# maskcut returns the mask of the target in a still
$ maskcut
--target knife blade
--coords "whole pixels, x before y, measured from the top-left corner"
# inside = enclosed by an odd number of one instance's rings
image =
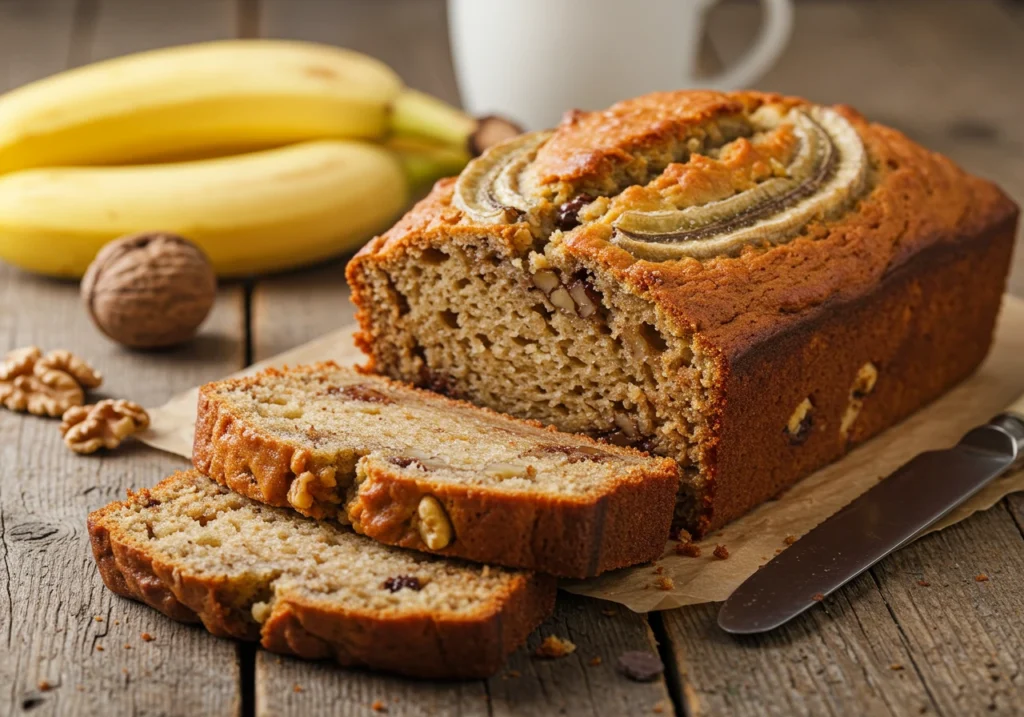
[[[1024,457],[1024,396],[1011,410],[972,430],[950,449],[923,452],[813,529],[751,576],[728,598],[719,612],[718,625],[731,634],[750,634],[771,630],[795,617],[905,544]]]

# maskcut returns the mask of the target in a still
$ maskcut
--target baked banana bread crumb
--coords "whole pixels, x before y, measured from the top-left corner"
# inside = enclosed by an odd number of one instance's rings
[[[281,371],[272,369],[253,377],[212,383],[201,388],[193,460],[198,470],[248,497],[277,506],[288,506],[311,517],[336,519],[363,534],[389,544],[569,577],[587,577],[611,569],[649,561],[661,554],[669,533],[678,482],[677,466],[669,459],[648,457],[632,449],[600,444],[586,437],[564,434],[375,376],[368,376],[329,363]]]
[[[291,511],[267,507],[238,495],[194,471],[173,474],[153,488],[141,490],[90,514],[88,524],[94,555],[105,583],[113,592],[142,601],[181,622],[202,622],[212,634],[260,642],[269,650],[310,659],[332,658],[342,665],[358,665],[426,678],[481,677],[492,675],[554,607],[555,580],[530,573],[441,559],[379,544],[338,525],[313,521]],[[406,578],[399,590],[387,584],[399,575]]]

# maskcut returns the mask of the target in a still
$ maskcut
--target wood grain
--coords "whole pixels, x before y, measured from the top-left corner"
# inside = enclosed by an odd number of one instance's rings
[[[107,456],[79,457],[64,448],[55,421],[0,411],[0,583],[0,714],[236,714],[240,703],[238,660],[234,644],[210,638],[200,629],[173,623],[147,607],[113,596],[102,584],[92,560],[85,528],[86,513],[124,494],[125,489],[151,485],[183,461],[130,444]],[[181,389],[240,367],[244,338],[242,294],[237,287],[224,289],[199,339],[188,347],[163,353],[133,354],[108,342],[91,326],[79,301],[77,284],[37,278],[0,266],[0,352],[28,344],[71,349],[92,361],[108,378],[99,395],[126,397],[148,404],[159,403]],[[75,2],[0,2],[0,51],[6,58],[6,86],[13,86],[59,70],[71,63],[171,41],[207,35],[216,30],[207,25],[192,32],[192,19],[167,13],[150,24],[139,22],[127,33],[124,14],[108,15],[100,5],[75,14]],[[140,639],[144,631],[155,638],[151,643]]]
[[[933,712],[935,706],[921,678],[913,671],[911,654],[902,641],[900,629],[893,620],[871,575],[864,575],[838,591],[823,604],[768,635],[735,638],[719,630],[716,621],[719,604],[706,604],[663,613],[668,642],[680,668],[686,710],[692,715],[914,715]]]
[[[541,714],[604,715],[675,714],[664,678],[647,683],[631,681],[617,671],[617,658],[626,651],[658,652],[658,647],[645,617],[620,606],[559,592],[557,612],[532,635],[526,648],[513,655],[504,671],[487,683],[493,715]],[[550,634],[571,640],[577,649],[569,657],[553,660],[538,659],[533,654],[540,642]]]
[[[1024,707],[1024,541],[1006,503],[923,539],[891,556],[872,571],[889,610],[900,625],[900,632],[910,652],[911,662],[905,666],[919,675],[941,714],[955,715],[984,713],[1013,714]]]
[[[395,715],[615,714],[678,713],[711,715],[868,714],[1016,714],[1024,703],[1024,495],[1011,496],[1000,506],[904,549],[790,625],[766,637],[737,639],[715,628],[716,604],[663,613],[650,621],[673,668],[674,709],[666,682],[630,683],[613,671],[614,658],[625,649],[655,649],[647,619],[589,600],[561,595],[558,611],[499,675],[488,681],[432,684],[282,659],[168,621],[148,608],[114,597],[100,584],[87,547],[83,516],[131,488],[151,484],[181,462],[131,445],[107,457],[79,458],[64,450],[53,421],[0,412],[0,714],[370,714],[377,699]],[[1024,197],[1024,103],[1019,74],[1024,62],[1024,14],[1016,5],[989,1],[892,0],[883,3],[808,2],[798,5],[796,32],[782,59],[760,85],[826,102],[846,102],[1000,183],[1018,200]],[[336,43],[376,55],[394,67],[410,85],[457,102],[441,0],[0,0],[0,91],[83,62],[154,47],[242,34],[298,38]],[[225,287],[198,341],[184,349],[156,354],[127,353],[99,336],[86,321],[73,284],[40,280],[0,266],[0,351],[31,343],[77,350],[103,368],[109,380],[102,393],[157,404],[175,391],[241,368],[248,344],[255,359],[271,355],[349,322],[352,315],[341,262],[258,282],[251,291],[251,334],[246,336],[246,293],[239,284]],[[759,17],[755,2],[728,2],[715,10],[710,39],[727,63],[754,34]],[[532,658],[531,649],[547,633],[571,638],[578,653],[552,662]],[[1010,290],[1024,297],[1024,251],[1018,250]]]

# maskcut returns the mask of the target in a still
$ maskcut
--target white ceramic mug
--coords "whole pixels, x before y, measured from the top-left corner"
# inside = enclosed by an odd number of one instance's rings
[[[448,0],[448,13],[453,59],[464,106],[474,115],[502,114],[534,130],[555,125],[567,108],[600,109],[623,99],[653,91],[695,87],[735,89],[752,85],[774,62],[788,41],[792,24],[792,0],[761,0],[765,16],[759,37],[743,57],[714,77],[697,78],[695,69],[706,10],[718,0]]]

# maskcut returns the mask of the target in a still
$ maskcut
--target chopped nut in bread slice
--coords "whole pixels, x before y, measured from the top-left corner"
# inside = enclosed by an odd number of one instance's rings
[[[555,583],[552,577],[449,560],[382,545],[339,525],[306,519],[288,510],[270,508],[233,493],[196,471],[173,474],[153,488],[134,493],[89,515],[89,529],[94,555],[105,583],[115,593],[145,602],[175,620],[202,623],[214,634],[261,642],[267,650],[312,659],[332,658],[343,665],[361,665],[418,677],[441,678],[485,677],[493,674],[554,607]]]
[[[669,535],[678,481],[676,462],[556,431],[384,379],[326,363],[208,384],[201,389],[193,458],[197,468],[217,481],[249,497],[275,506],[290,507],[310,517],[335,519],[376,540],[394,545],[568,577],[584,577],[657,558]]]

